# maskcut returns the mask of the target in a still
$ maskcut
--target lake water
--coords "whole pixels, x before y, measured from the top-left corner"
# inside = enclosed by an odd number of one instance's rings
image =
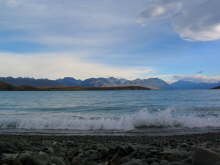
[[[27,92],[0,92],[0,133],[10,132],[51,133],[73,134],[76,133],[95,134],[102,133],[121,133],[119,134],[130,133],[150,134],[159,133],[186,133],[206,131],[219,131],[220,125],[220,90],[171,90],[139,91],[131,91],[71,91]]]

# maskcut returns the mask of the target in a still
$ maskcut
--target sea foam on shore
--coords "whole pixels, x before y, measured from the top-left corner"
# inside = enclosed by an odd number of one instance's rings
[[[42,130],[47,129],[54,130],[52,129],[61,130],[120,130],[125,131],[138,129],[157,128],[216,128],[220,127],[220,117],[217,115],[208,115],[204,116],[197,114],[193,114],[187,115],[175,113],[175,111],[170,109],[161,111],[151,112],[145,110],[130,114],[122,115],[96,115],[68,113],[24,113],[20,115],[16,111],[15,115],[14,113],[2,115],[0,117],[0,129],[29,129]]]

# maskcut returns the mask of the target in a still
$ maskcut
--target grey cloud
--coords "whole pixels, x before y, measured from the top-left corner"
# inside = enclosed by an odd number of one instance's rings
[[[148,4],[148,5],[145,10],[140,13],[139,19],[143,20],[143,21],[147,19],[155,18],[168,18],[176,14],[180,9],[182,4],[177,0],[168,0],[165,2],[162,0],[155,0]]]
[[[146,21],[150,19],[169,18],[169,22],[173,25],[174,30],[178,33],[180,37],[186,40],[193,41],[207,41],[216,40],[220,39],[220,9],[219,11],[220,1],[218,0],[210,0],[212,1],[204,0],[192,0],[194,1],[186,0],[157,0],[155,3],[155,1],[146,8],[146,10],[141,13],[140,17]],[[162,12],[157,15],[153,14],[159,7]]]

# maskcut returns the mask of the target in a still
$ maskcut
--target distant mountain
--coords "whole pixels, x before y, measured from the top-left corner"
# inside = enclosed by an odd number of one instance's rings
[[[105,78],[91,78],[84,80],[79,80],[69,77],[68,77],[61,79],[54,80],[44,79],[24,78],[3,77],[0,77],[0,82],[5,82],[11,84],[15,86],[21,86],[23,85],[36,87],[49,86],[64,86],[73,87],[77,86],[88,87],[110,87],[137,86],[154,89],[168,89],[171,87],[166,82],[162,80],[157,78],[141,79],[132,80],[113,78],[115,77]]]
[[[53,82],[56,82],[58,86],[58,84],[60,84],[64,86],[81,86],[82,81],[81,80],[77,80],[73,78],[69,77],[66,77],[62,79],[58,79]]]
[[[220,86],[220,82],[215,83],[199,82],[187,81],[182,80],[175,82],[169,85],[174,89],[208,89],[218,86]]]
[[[131,85],[134,85],[146,87],[154,89],[170,89],[170,85],[164,81],[160,79],[156,78],[151,78],[147,79],[138,79],[131,81]]]
[[[15,86],[27,85],[36,87],[45,86],[60,86],[63,85],[58,82],[53,80],[43,79],[26,78],[20,78],[22,77],[17,78],[9,77],[0,77],[0,82],[3,82],[8,83]]]
[[[114,77],[106,78],[91,78],[84,80],[80,80],[70,77],[66,77],[62,79],[53,80],[45,79],[24,78],[20,77],[19,78],[7,77],[0,77],[0,82],[4,82],[10,84],[14,86],[37,87],[117,87],[134,86],[143,87],[153,89],[209,89],[220,86],[220,82],[213,83],[203,82],[184,80],[180,80],[171,84],[169,84],[166,82],[158,78],[140,79],[131,80],[115,78]]]
[[[168,84],[164,81],[160,79],[156,78],[143,79],[129,80],[123,79],[119,79],[111,77],[109,78],[94,78],[86,79],[86,80],[82,82],[82,86],[95,87],[99,87],[116,86],[140,86],[153,89],[166,89],[170,88],[169,84]]]
[[[108,78],[91,78],[87,79],[82,82],[82,86],[93,87],[102,87],[117,86],[124,86],[125,84],[126,83],[130,81],[128,80],[123,79],[119,79],[112,77]],[[131,84],[126,84],[129,85]]]

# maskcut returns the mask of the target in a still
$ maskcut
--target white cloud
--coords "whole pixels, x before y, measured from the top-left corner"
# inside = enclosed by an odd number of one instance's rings
[[[220,82],[220,76],[211,76],[201,75],[197,74],[199,75],[188,75],[190,76],[183,75],[179,75],[173,76],[171,77],[172,81],[184,80],[185,81],[199,82],[212,83]]]
[[[14,40],[25,40],[32,41],[52,46],[58,46],[62,47],[63,45],[71,47],[72,46],[81,46],[82,48],[86,48],[86,46],[97,47],[103,46],[108,47],[111,45],[117,45],[126,41],[129,40],[130,28],[131,27],[136,24],[135,20],[139,9],[142,3],[143,2],[135,2],[124,0],[116,3],[110,0],[101,1],[97,0],[92,1],[88,0],[81,1],[71,0],[73,1],[47,0],[0,0],[0,30],[13,31],[17,31],[14,37]],[[17,35],[20,32],[24,32],[22,36]]]
[[[87,47],[99,47],[109,45],[107,46],[113,45],[117,43],[119,43],[123,41],[123,39],[111,36],[109,34],[105,36],[103,33],[103,36],[74,36],[76,37],[68,36],[57,36],[59,35],[53,36],[46,36],[48,35],[40,36],[36,36],[34,39],[34,40],[46,45],[59,46],[65,46],[69,47],[74,46]],[[34,38],[30,38],[30,40],[32,39]],[[109,39],[106,39],[107,38]]]
[[[86,0],[80,1],[74,0],[70,1],[50,0],[0,0],[0,26],[2,30],[24,31],[23,39],[24,38],[44,44],[51,45],[58,42],[64,45],[71,42],[74,44],[71,40],[83,40],[82,45],[86,42],[85,46],[97,46],[92,42],[87,42],[86,40],[98,39],[99,40],[104,41],[102,45],[109,46],[108,43],[110,42],[116,45],[133,39],[132,37],[132,33],[138,33],[138,29],[133,29],[136,23],[135,19],[145,4],[147,8],[141,13],[138,22],[144,24],[150,20],[159,19],[158,22],[164,20],[168,21],[172,24],[174,29],[183,39],[193,41],[208,41],[220,39],[220,12],[219,8],[220,4],[220,0],[213,0],[209,1],[205,0],[153,0],[149,1],[141,0],[136,1],[130,0],[122,0],[118,1],[106,0],[103,1],[99,0]],[[60,37],[60,41],[55,41],[49,38],[57,38]],[[19,41],[21,36],[16,36]],[[46,38],[41,36],[46,36]]]
[[[41,51],[47,50],[61,52],[61,53],[30,54],[0,53],[0,76],[24,76],[56,78],[67,76],[73,76],[78,78],[99,77],[107,77],[111,76],[134,79],[134,78],[147,76],[152,70],[151,68],[129,67],[116,67],[104,64],[89,62],[83,57],[88,55],[91,60],[100,59],[101,55],[105,60],[105,56],[115,56],[111,63],[120,58],[116,58],[117,54],[125,54],[121,51],[123,47],[126,52],[130,45],[125,43],[130,41],[135,43],[135,34],[140,32],[134,29],[134,26],[140,27],[136,22],[136,17],[146,0],[140,0],[136,1],[130,0],[122,0],[118,1],[106,0],[69,0],[65,1],[55,0],[0,0],[0,33],[7,37],[0,37],[0,43],[7,43],[14,42],[11,46],[13,51],[15,41],[22,44],[31,43],[29,50],[31,50],[33,44],[39,46]],[[81,51],[86,51],[86,53],[76,53],[77,50]],[[115,53],[118,47],[120,49],[119,53]],[[74,53],[63,53],[60,51],[70,52]]]
[[[205,0],[196,0],[192,1],[188,0],[157,0],[152,2],[140,15],[140,19],[145,22],[151,19],[162,19],[166,18],[173,26],[174,30],[178,33],[180,37],[186,40],[193,41],[209,41],[216,40],[220,39],[220,9],[219,11],[220,1],[218,0],[213,0],[209,1]]]
[[[64,77],[74,77],[82,79],[93,77],[108,77],[112,76],[115,77],[133,79],[141,77],[146,77],[153,72],[153,68],[144,67],[146,68],[126,67],[115,67],[102,64],[94,63],[81,59],[87,54],[81,53],[76,53],[73,58],[73,54],[66,53],[34,54],[23,54],[4,53],[0,53],[0,76],[10,76],[19,77],[17,76],[26,77],[45,78],[49,78],[54,79]]]
[[[200,73],[193,75],[181,75],[165,74],[160,74],[156,76],[156,77],[160,78],[164,80],[168,83],[170,83],[170,84],[180,80],[187,81],[195,82],[199,83],[203,82],[201,83],[216,83],[220,82],[220,76],[218,75],[203,75]]]

